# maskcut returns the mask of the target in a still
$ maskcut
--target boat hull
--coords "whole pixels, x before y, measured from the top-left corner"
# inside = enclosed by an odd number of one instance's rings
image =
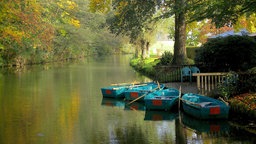
[[[128,89],[127,86],[111,86],[107,87],[101,88],[101,90],[103,97],[114,98],[124,98],[124,92]]]
[[[189,93],[191,94],[186,94],[182,96],[182,105],[184,112],[194,117],[201,119],[227,119],[229,114],[229,106],[228,106],[223,102],[216,99],[211,98],[206,96],[196,95],[198,94],[193,94]]]
[[[145,106],[147,110],[166,110],[166,111],[171,109],[175,104],[177,104],[179,96],[179,91],[175,89],[169,88],[170,89],[165,89],[156,91],[147,95],[144,99],[145,103]]]

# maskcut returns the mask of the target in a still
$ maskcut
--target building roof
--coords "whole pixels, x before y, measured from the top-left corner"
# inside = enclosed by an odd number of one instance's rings
[[[240,31],[235,33],[234,30],[229,31],[213,36],[208,37],[210,38],[225,37],[229,36],[240,35],[238,36],[248,35],[249,36],[250,35],[248,31],[245,29],[244,29],[240,30]]]

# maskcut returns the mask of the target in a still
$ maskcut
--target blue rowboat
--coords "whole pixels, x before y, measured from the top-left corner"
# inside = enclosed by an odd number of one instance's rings
[[[110,86],[101,88],[101,90],[103,97],[116,98],[124,98],[124,92],[128,89],[129,85],[120,85],[122,86],[116,85],[112,85],[114,86]]]
[[[179,97],[179,91],[176,89],[172,88],[168,88],[166,89],[158,90],[154,92],[150,93],[149,94],[145,96],[144,100],[145,102],[145,106],[147,110],[166,110],[166,111],[171,109],[175,104],[177,104]]]
[[[103,97],[110,98],[124,98],[124,92],[130,88],[143,86],[149,84],[153,83],[151,82],[149,83],[143,83],[129,84],[125,83],[127,84],[113,84],[113,85],[101,88],[101,90]]]
[[[229,110],[231,108],[222,101],[212,98],[205,96],[200,95],[191,93],[187,93],[182,96],[182,105],[184,112],[190,115],[200,119],[227,119],[229,114]]]
[[[142,101],[144,100],[144,96],[147,95],[147,94],[157,90],[158,89],[162,89],[166,86],[163,84],[159,84],[152,82],[145,85],[136,87],[132,87],[127,90],[124,92],[125,98],[126,100],[130,101],[134,100],[138,99],[139,100],[137,101]],[[141,99],[139,99],[137,98],[141,97]]]

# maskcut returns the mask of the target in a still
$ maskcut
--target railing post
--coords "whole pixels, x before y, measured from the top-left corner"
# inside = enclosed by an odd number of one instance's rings
[[[200,93],[202,94],[206,94],[213,90],[217,87],[218,83],[222,82],[223,81],[226,74],[227,73],[196,73],[192,75],[198,77],[196,78],[197,82],[197,87]]]

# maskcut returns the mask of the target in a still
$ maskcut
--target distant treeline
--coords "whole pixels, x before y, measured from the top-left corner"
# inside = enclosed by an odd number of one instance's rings
[[[87,55],[120,53],[122,45],[125,41],[123,38],[117,37],[110,33],[105,26],[106,15],[92,13],[88,11],[88,0],[61,0],[63,1],[55,0],[14,0],[16,1],[2,0],[0,4],[0,66],[7,66],[9,67],[16,66],[20,67],[25,65],[38,64],[56,61],[60,61],[88,56]]]

